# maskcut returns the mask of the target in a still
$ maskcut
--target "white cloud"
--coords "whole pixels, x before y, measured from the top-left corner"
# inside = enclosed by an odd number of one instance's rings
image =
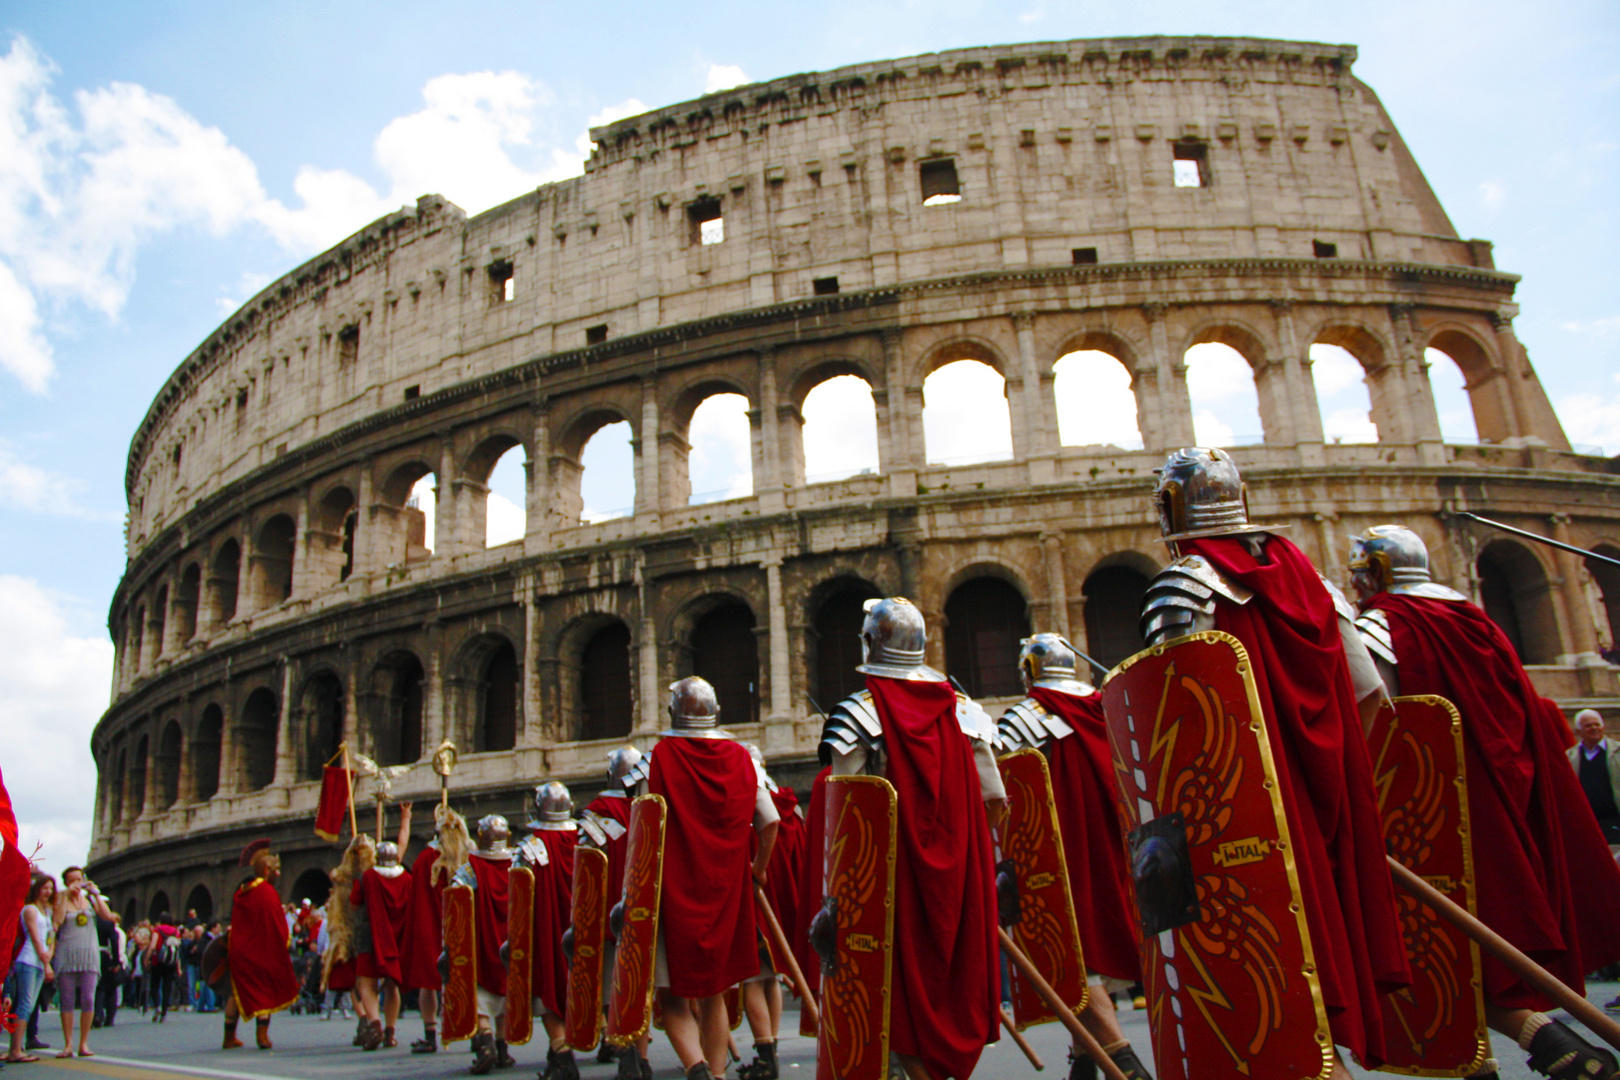
[[[1479,182],[1478,191],[1481,204],[1488,211],[1494,212],[1501,209],[1505,204],[1507,197],[1507,190],[1504,184],[1495,180],[1487,180]]]
[[[6,264],[0,261],[0,366],[11,372],[25,387],[36,393],[44,393],[54,366],[50,346],[41,332],[41,324],[34,296]]]
[[[1608,394],[1578,393],[1565,396],[1558,403],[1557,412],[1569,440],[1577,449],[1596,448],[1601,452],[1612,454],[1620,451],[1620,390]],[[1620,374],[1616,374],[1615,381],[1620,383]]]
[[[1230,446],[1260,441],[1262,431],[1252,367],[1236,350],[1220,343],[1207,343],[1190,347],[1185,355],[1187,368],[1186,380],[1193,409],[1195,437],[1201,445]]]
[[[526,513],[523,506],[499,494],[493,492],[487,497],[486,516],[486,546],[494,546],[523,539],[526,526]]]
[[[622,102],[607,106],[599,112],[589,117],[585,131],[580,133],[575,142],[576,153],[581,165],[590,155],[593,145],[589,133],[590,129],[606,125],[648,111],[647,106],[637,99],[631,98]]]
[[[876,414],[870,386],[858,376],[842,375],[823,381],[808,393],[803,405],[804,424],[802,429],[805,474],[810,482],[828,481],[860,473],[864,470],[877,471],[878,461]]]
[[[580,458],[583,471],[581,477],[582,521],[594,522],[627,515],[633,512],[635,497],[634,455],[631,423],[619,421],[601,428],[588,439],[581,451]]]
[[[751,459],[752,428],[747,416],[748,399],[740,394],[724,393],[706,398],[694,412],[689,427],[688,437],[690,442],[689,472],[692,503],[702,503],[749,496],[754,490]]]
[[[239,278],[235,288],[216,299],[216,306],[222,315],[228,315],[234,312],[257,293],[274,280],[271,275],[258,272],[244,272]]]
[[[750,79],[739,66],[730,65],[710,64],[706,74],[704,94],[713,93],[746,84]]]
[[[0,505],[22,511],[96,521],[120,520],[117,516],[99,513],[83,505],[79,498],[89,487],[84,481],[40,468],[25,461],[5,441],[0,441]]]
[[[960,464],[1009,459],[1012,455],[1010,420],[1003,377],[988,365],[976,360],[961,360],[944,365],[928,376],[923,387],[924,404],[923,419],[927,461],[931,463]]]
[[[1579,320],[1567,321],[1560,324],[1561,328],[1572,333],[1603,338],[1620,336],[1620,316],[1609,316],[1588,320]]]
[[[45,845],[40,855],[43,868],[56,874],[65,865],[82,864],[88,851],[97,777],[89,748],[89,735],[108,702],[114,648],[103,636],[81,637],[69,630],[64,598],[49,592],[31,579],[0,574],[0,682],[7,690],[0,698],[0,732],[6,733],[5,780],[18,817],[22,851],[30,854],[37,842]]]
[[[1199,445],[1213,447],[1229,447],[1235,445],[1233,428],[1210,409],[1200,409],[1194,413],[1194,437]]]

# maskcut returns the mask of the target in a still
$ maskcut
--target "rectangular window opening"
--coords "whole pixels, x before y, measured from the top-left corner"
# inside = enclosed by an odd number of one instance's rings
[[[343,327],[338,334],[338,358],[341,363],[351,363],[357,360],[360,337],[360,329],[358,324],[350,324]]]
[[[490,265],[487,269],[490,286],[490,303],[499,304],[511,301],[515,295],[515,266],[510,260],[498,260]]]
[[[721,203],[719,198],[710,197],[699,200],[689,205],[688,210],[691,243],[705,246],[723,243],[725,234]]]
[[[1312,240],[1314,258],[1320,259],[1333,258],[1337,258],[1337,245],[1334,243],[1325,242],[1318,240]]]
[[[837,276],[812,279],[814,295],[832,295],[839,293],[839,280]]]
[[[1181,141],[1173,144],[1173,171],[1174,187],[1210,187],[1210,179],[1207,144],[1194,141]]]
[[[923,206],[945,205],[960,201],[961,197],[959,181],[953,159],[947,158],[921,162],[919,168]]]
[[[606,341],[608,337],[608,327],[605,323],[597,326],[588,327],[585,332],[587,345],[593,345],[600,344]]]
[[[416,399],[420,397],[420,384],[406,387],[403,392],[404,400],[408,401]]]
[[[1098,251],[1096,247],[1072,248],[1072,261],[1074,265],[1089,265],[1098,263]]]

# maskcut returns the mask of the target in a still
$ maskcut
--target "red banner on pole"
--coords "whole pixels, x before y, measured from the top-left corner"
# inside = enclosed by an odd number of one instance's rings
[[[315,834],[329,842],[337,841],[341,835],[344,821],[349,809],[348,801],[351,788],[351,772],[342,768],[326,764],[323,769],[322,784],[314,828]]]

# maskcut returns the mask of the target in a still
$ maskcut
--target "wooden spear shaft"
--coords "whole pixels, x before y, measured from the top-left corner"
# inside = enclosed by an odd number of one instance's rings
[[[1014,1023],[1004,1008],[998,1008],[1001,1025],[1037,1071],[1044,1071],[1044,1063],[1024,1036],[1014,1027]]]
[[[777,952],[784,958],[791,979],[801,1000],[801,1009],[807,1012],[810,1021],[816,1031],[821,1030],[818,1005],[777,917],[763,889],[756,884],[755,892]]]
[[[1103,1074],[1111,1080],[1128,1080],[1117,1064],[1113,1061],[1022,951],[1003,927],[997,926],[997,932],[1002,946],[1014,964],[1035,989],[1078,1044],[1096,1063]]]
[[[353,772],[351,767],[347,742],[340,744],[343,760],[343,765],[347,787],[349,815],[351,824],[351,837],[359,836],[357,821],[357,812],[354,799],[354,793]]]
[[[1590,1030],[1616,1049],[1620,1049],[1620,1026],[1595,1005],[1566,985],[1467,911],[1456,904],[1394,858],[1386,856],[1396,883],[1455,926],[1529,984],[1555,1000]]]

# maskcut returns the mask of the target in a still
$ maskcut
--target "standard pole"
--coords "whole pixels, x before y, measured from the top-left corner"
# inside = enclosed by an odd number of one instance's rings
[[[1108,1055],[1013,940],[1004,928],[997,926],[997,932],[1002,946],[1013,963],[1031,984],[1079,1045],[1096,1063],[1103,1074],[1111,1080],[1128,1080],[1117,1064]]]
[[[1456,515],[1502,531],[1517,535],[1529,540],[1566,551],[1582,557],[1618,567],[1620,567],[1620,560],[1531,532],[1488,519],[1469,511],[1458,511]]]
[[[1391,857],[1386,856],[1395,881],[1415,897],[1459,929],[1532,986],[1554,999],[1590,1030],[1612,1046],[1620,1050],[1620,1025],[1581,995],[1577,993],[1483,923],[1431,886],[1415,873]]]
[[[351,767],[347,743],[345,740],[340,746],[348,794],[348,804],[351,827],[351,837],[359,836],[357,821],[357,812],[355,806],[353,772]]]
[[[763,889],[756,884],[755,893],[776,949],[783,957],[801,1002],[801,1009],[806,1012],[812,1025],[819,1031],[819,1009],[814,995],[811,991],[778,919]]]

